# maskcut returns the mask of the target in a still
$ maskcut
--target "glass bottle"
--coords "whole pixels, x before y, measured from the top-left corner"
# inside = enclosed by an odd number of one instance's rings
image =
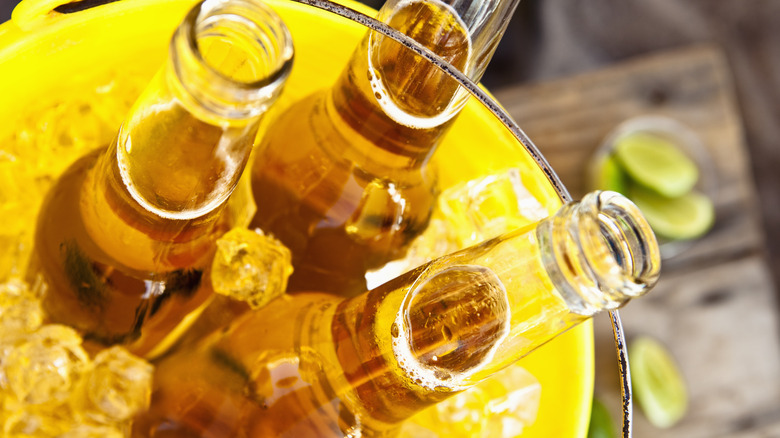
[[[648,291],[657,280],[660,264],[658,246],[650,227],[630,200],[614,192],[592,192],[580,202],[567,204],[551,218],[433,261],[357,297],[345,299],[330,294],[308,293],[289,295],[256,312],[247,313],[229,327],[208,337],[196,348],[179,351],[157,364],[151,409],[135,421],[136,437],[275,437],[392,436],[400,422],[419,411],[481,381],[601,310],[617,308]]]
[[[428,163],[437,145],[467,100],[468,95],[452,78],[392,39],[369,31],[362,41],[335,85],[303,98],[283,113],[259,144],[252,169],[252,186],[258,210],[251,225],[274,235],[292,251],[294,271],[288,285],[288,291],[316,290],[350,297],[365,291],[365,272],[404,255],[409,242],[426,228],[434,203],[436,178]],[[481,77],[519,0],[387,0],[377,18],[413,38],[445,59],[476,81]]]
[[[228,225],[223,210],[247,162],[262,115],[277,98],[290,71],[293,54],[291,36],[279,17],[264,5],[248,0],[205,0],[190,11],[171,39],[168,59],[133,106],[112,143],[81,158],[64,173],[47,196],[38,218],[33,260],[28,275],[43,286],[43,303],[48,321],[69,325],[81,332],[90,350],[121,343],[137,355],[153,356],[163,350],[212,296],[207,269],[218,237]]]

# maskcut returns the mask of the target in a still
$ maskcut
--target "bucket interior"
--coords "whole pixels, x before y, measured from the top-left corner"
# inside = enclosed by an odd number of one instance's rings
[[[106,101],[118,100],[117,112],[140,91],[165,58],[169,38],[194,0],[123,0],[73,13],[46,17],[37,22],[24,24],[24,31],[11,21],[0,26],[0,121],[0,140],[12,138],[20,128],[35,121],[38,114],[62,103],[95,96]],[[515,167],[520,169],[523,183],[550,214],[561,206],[561,198],[540,167],[494,115],[472,97],[433,158],[442,187]],[[587,434],[594,377],[592,325],[589,321],[562,335],[522,360],[520,364],[537,377],[542,386],[542,398],[536,423],[524,429],[522,437],[583,437]],[[307,5],[281,0],[266,0],[282,17],[292,32],[296,52],[294,67],[282,97],[272,111],[279,111],[297,99],[333,83],[366,30],[362,25]],[[27,163],[57,161],[63,169],[73,158],[65,150],[27,150],[23,157]],[[0,155],[0,182],[22,168],[18,163],[3,162]],[[356,3],[344,3],[372,16],[371,9]],[[99,134],[110,142],[113,131]],[[69,114],[70,119],[78,123],[78,115]],[[121,121],[122,114],[114,114],[115,119]],[[0,192],[0,203],[5,201]]]

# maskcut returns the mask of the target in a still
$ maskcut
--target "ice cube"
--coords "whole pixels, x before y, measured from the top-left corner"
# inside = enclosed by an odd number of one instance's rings
[[[388,263],[380,268],[367,272],[366,279],[369,289],[376,287],[405,272],[431,260],[527,225],[534,223],[548,216],[548,212],[523,183],[519,170],[514,167],[502,172],[489,175],[462,183],[443,190],[439,197],[427,229],[412,242],[405,257]]]
[[[288,279],[292,272],[291,253],[281,242],[259,230],[253,231],[242,228],[234,228],[217,241],[217,251],[212,264],[211,280],[215,292],[247,303],[253,308],[259,308],[285,292]]]
[[[440,436],[436,431],[429,429],[411,421],[407,421],[409,422],[404,423],[400,430],[398,434],[398,438],[439,438]]]
[[[29,164],[7,151],[0,151],[0,215],[3,219],[3,226],[0,230],[0,281],[5,281],[11,277],[23,275],[32,242],[33,226],[38,207],[43,194],[38,188],[33,175],[29,171]]]
[[[18,122],[0,126],[0,216],[6,221],[0,232],[0,281],[4,281],[14,275],[23,275],[32,246],[33,226],[43,197],[56,179],[72,162],[95,148],[107,146],[115,135],[120,124],[138,94],[146,77],[122,71],[108,73],[107,77],[96,82],[101,84],[92,89],[79,89],[77,93],[67,90],[61,95],[48,96],[40,104],[25,106]]]
[[[64,433],[57,435],[57,438],[124,438],[130,435],[129,433],[124,431],[121,426],[107,425],[96,425],[81,424],[73,426],[73,428]]]
[[[60,437],[72,428],[72,423],[66,417],[67,413],[57,407],[34,407],[26,406],[23,408],[12,411],[6,408],[4,416],[0,416],[0,421],[2,423],[1,436],[8,438],[37,438]]]
[[[523,427],[533,424],[537,416],[541,395],[541,386],[537,379],[520,365],[515,364],[491,377],[485,385],[490,387],[488,391],[492,394],[501,394],[501,396],[493,396],[486,406],[488,424],[487,428],[488,436],[503,437],[508,438],[518,436],[522,431]]]
[[[511,168],[503,172],[486,176],[453,186],[443,191],[438,200],[438,208],[441,216],[448,221],[459,243],[464,248],[507,232],[538,221],[548,216],[548,212],[524,185],[518,169]]]
[[[532,424],[536,420],[541,394],[541,386],[534,376],[517,363],[468,390],[458,394],[413,416],[403,428],[401,436],[415,436],[408,431],[418,428],[438,432],[438,436],[442,438],[472,437],[477,438],[513,438],[522,433],[523,428]]]
[[[14,278],[0,285],[0,341],[10,337],[14,337],[21,333],[28,333],[38,329],[41,325],[43,318],[43,313],[40,302],[30,290],[28,286],[24,281]]]
[[[365,276],[368,288],[372,289],[408,271],[432,260],[460,249],[447,222],[441,219],[433,218],[424,232],[411,243],[406,255],[400,259],[392,261],[379,268],[367,272]]]
[[[23,274],[29,258],[32,230],[24,230],[14,234],[0,230],[0,283]],[[5,212],[0,212],[1,217],[8,217]]]
[[[74,395],[71,403],[76,416],[104,424],[120,423],[130,419],[136,414],[147,408],[150,400],[153,371],[153,367],[144,360],[133,355],[121,346],[115,346],[98,353],[95,357],[91,368],[84,378],[82,383]]]
[[[3,364],[8,387],[18,402],[31,405],[62,402],[67,399],[88,365],[89,358],[81,346],[82,339],[73,329],[60,325],[44,325],[33,333],[26,335],[25,339],[12,348]]]

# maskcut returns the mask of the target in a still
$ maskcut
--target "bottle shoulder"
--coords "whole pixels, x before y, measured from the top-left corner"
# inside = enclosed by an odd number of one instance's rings
[[[105,243],[96,240],[85,217],[85,207],[91,206],[90,193],[84,189],[88,183],[90,173],[96,171],[103,149],[97,149],[74,163],[54,184],[42,205],[37,223],[33,255],[27,271],[29,280],[36,283],[40,279],[45,286],[43,305],[49,321],[66,324],[80,330],[90,347],[100,348],[116,344],[126,345],[138,354],[144,354],[178,322],[168,317],[175,313],[186,314],[204,302],[211,290],[206,284],[206,256],[187,266],[172,266],[152,257],[143,260],[157,269],[145,269],[133,265],[133,256],[144,256],[154,249],[149,246],[150,239],[134,239],[122,244],[123,230],[114,230],[113,234],[120,244],[111,247],[112,251],[105,250]],[[131,257],[121,257],[124,253]]]

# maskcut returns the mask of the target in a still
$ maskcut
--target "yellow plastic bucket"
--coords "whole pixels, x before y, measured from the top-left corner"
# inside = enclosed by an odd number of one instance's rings
[[[148,80],[164,59],[171,34],[195,0],[139,0],[109,1],[25,0],[14,12],[13,19],[0,27],[0,139],[12,133],[23,120],[29,120],[32,111],[56,100],[78,95],[82,89],[94,89],[96,80],[117,75],[118,82],[131,76],[133,84]],[[537,378],[543,387],[537,422],[523,431],[523,438],[552,437],[571,438],[584,437],[587,433],[594,378],[592,324],[586,323],[557,338],[522,360],[521,364]],[[561,205],[561,198],[540,167],[501,123],[476,100],[471,99],[434,157],[444,186],[512,167],[521,168],[523,182],[551,214]],[[301,4],[282,0],[266,0],[284,19],[292,33],[296,50],[295,64],[283,96],[276,108],[281,108],[300,97],[333,83],[365,31],[363,26],[342,17]],[[373,16],[370,8],[345,0],[344,5]]]

